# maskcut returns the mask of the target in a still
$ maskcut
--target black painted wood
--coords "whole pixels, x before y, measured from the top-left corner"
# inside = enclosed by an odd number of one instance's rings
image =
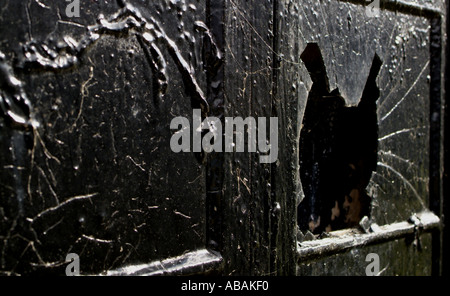
[[[5,0],[0,9],[0,274],[64,274],[67,253],[80,254],[82,274],[127,274],[127,270],[141,270],[140,274],[183,274],[196,273],[234,275],[348,274],[349,269],[358,274],[364,271],[357,261],[346,266],[349,256],[358,258],[369,251],[401,259],[391,262],[385,274],[440,274],[445,253],[445,238],[440,224],[433,219],[432,236],[416,232],[416,227],[406,223],[413,214],[429,210],[442,219],[448,207],[443,195],[448,192],[446,166],[447,125],[443,87],[447,77],[443,75],[446,12],[441,1],[381,1],[380,17],[366,16],[364,0],[337,1],[283,0],[81,1],[80,18],[66,15],[67,1],[21,1]],[[377,103],[378,136],[377,165],[366,189],[372,201],[367,224],[406,225],[408,230],[400,235],[388,233],[382,244],[375,243],[367,250],[364,244],[345,245],[346,254],[335,250],[306,262],[301,258],[303,241],[317,237],[298,228],[297,207],[308,198],[302,184],[300,159],[302,127],[308,96],[313,86],[312,72],[300,57],[309,44],[317,44],[322,54],[330,91],[337,89],[345,105],[353,109],[360,101],[374,57],[380,57],[382,66],[376,80],[381,93]],[[173,153],[170,148],[170,122],[174,117],[185,116],[192,125],[193,109],[202,109],[202,117],[216,116],[224,126],[226,117],[278,117],[278,157],[274,163],[260,163],[260,153],[191,153]],[[304,243],[328,250],[319,240]],[[157,266],[161,261],[172,270],[164,272]],[[352,150],[358,151],[358,141],[349,140]],[[332,269],[323,268],[322,262],[335,262]],[[349,206],[344,201],[331,215]],[[364,237],[377,236],[367,232]]]

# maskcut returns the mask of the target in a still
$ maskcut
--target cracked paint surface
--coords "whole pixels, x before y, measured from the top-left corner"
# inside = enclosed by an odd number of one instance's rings
[[[205,246],[205,184],[204,169],[192,154],[171,154],[169,122],[175,116],[190,116],[194,107],[201,108],[205,115],[209,108],[203,92],[205,88],[201,44],[210,32],[203,22],[205,5],[204,1],[155,1],[150,5],[137,1],[110,1],[82,2],[83,18],[69,18],[64,15],[65,3],[61,1],[8,1],[5,9],[0,12],[1,27],[17,26],[16,32],[3,32],[1,41],[2,109],[0,144],[1,155],[0,210],[0,271],[6,274],[24,274],[36,272],[64,273],[66,254],[75,252],[80,256],[82,273],[96,273],[128,265],[175,256]]]
[[[316,42],[323,53],[331,89],[338,88],[348,106],[356,106],[362,94],[373,57],[377,53],[383,62],[377,81],[381,95],[377,102],[378,138],[377,167],[367,188],[372,200],[370,219],[380,225],[401,221],[429,206],[430,72],[430,22],[424,18],[385,10],[380,18],[367,19],[362,5],[343,1],[223,1],[225,38],[216,44],[206,20],[207,1],[181,0],[82,1],[82,18],[69,18],[64,14],[66,2],[53,0],[7,1],[0,8],[0,170],[0,274],[64,273],[66,253],[80,254],[82,273],[100,273],[164,260],[186,254],[184,259],[204,253],[195,251],[208,245],[209,222],[214,223],[213,244],[224,248],[225,274],[276,272],[298,268],[298,273],[330,273],[322,264],[298,267],[293,255],[296,233],[295,209],[303,197],[298,158],[301,123],[312,82],[300,57],[308,42]],[[170,120],[177,116],[191,117],[193,106],[217,116],[281,116],[280,160],[272,166],[260,166],[251,155],[237,155],[213,158],[207,171],[200,155],[175,154],[170,151]],[[397,251],[417,258],[417,250],[394,243],[383,249],[388,256]],[[330,218],[342,215],[335,202],[330,210]],[[419,4],[442,6],[438,0],[419,0]],[[214,184],[204,184],[206,180],[219,171]],[[216,199],[205,212],[208,196]],[[345,267],[342,257],[336,256],[335,263]],[[217,216],[206,217],[209,210]],[[387,268],[388,275],[398,273]],[[430,246],[428,237],[423,245]],[[225,67],[216,72],[224,61]]]

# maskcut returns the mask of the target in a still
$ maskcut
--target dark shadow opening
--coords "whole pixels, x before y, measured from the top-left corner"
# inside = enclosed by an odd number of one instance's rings
[[[357,107],[346,107],[344,98],[340,94],[338,88],[330,92],[328,80],[322,56],[318,45],[314,43],[309,43],[301,57],[309,72],[313,83],[309,95],[301,129],[299,158],[300,166],[300,175],[305,196],[298,208],[298,226],[301,231],[309,231],[316,234],[357,226],[363,216],[370,216],[371,199],[365,191],[373,172],[376,168],[377,162],[378,127],[377,121],[376,104],[380,92],[376,84],[376,79],[382,63],[379,57],[375,55],[362,97]]]

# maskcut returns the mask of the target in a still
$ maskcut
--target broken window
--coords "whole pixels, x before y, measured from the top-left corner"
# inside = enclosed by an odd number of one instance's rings
[[[372,173],[376,169],[377,157],[378,128],[377,123],[376,102],[379,97],[379,90],[376,84],[376,79],[381,66],[381,59],[375,55],[362,97],[357,106],[346,106],[345,101],[338,89],[330,90],[327,74],[321,52],[316,43],[309,43],[303,53],[301,57],[311,77],[313,84],[309,94],[300,136],[300,175],[305,196],[298,208],[298,225],[301,231],[309,231],[315,234],[356,226],[363,217],[370,215],[371,198],[366,192]]]

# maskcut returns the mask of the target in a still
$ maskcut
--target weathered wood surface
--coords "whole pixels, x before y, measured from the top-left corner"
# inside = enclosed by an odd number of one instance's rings
[[[177,274],[211,272],[226,275],[276,275],[341,273],[348,266],[343,263],[352,253],[341,253],[306,263],[301,260],[297,242],[304,239],[305,230],[297,227],[297,207],[306,198],[301,180],[300,140],[304,115],[313,82],[301,56],[308,44],[316,43],[322,53],[330,92],[337,88],[347,107],[359,104],[375,54],[380,57],[382,65],[376,81],[381,93],[377,102],[377,167],[367,188],[371,201],[370,222],[382,225],[405,223],[415,213],[431,209],[440,219],[443,211],[443,53],[446,15],[443,1],[382,1],[380,15],[372,18],[366,14],[366,1],[257,0],[107,1],[81,1],[80,17],[66,16],[67,1],[21,1],[5,0],[0,11],[0,274],[64,273],[67,253],[78,253],[82,260],[82,272],[88,274],[103,272],[157,274],[159,262]],[[224,123],[226,117],[278,117],[278,158],[273,164],[260,163],[259,153],[172,153],[170,122],[174,117],[184,116],[192,123],[192,109],[202,109],[202,116],[216,116]],[[435,222],[433,235],[423,234],[421,255],[414,244],[402,244],[403,237],[367,248],[362,244],[352,249],[363,254],[372,251],[403,259],[387,268],[385,274],[426,274],[439,272],[442,232]],[[347,272],[363,273],[356,265]],[[356,139],[346,144],[353,147],[359,145]],[[322,268],[325,262],[333,262],[331,268]],[[317,240],[305,244],[322,244]]]

